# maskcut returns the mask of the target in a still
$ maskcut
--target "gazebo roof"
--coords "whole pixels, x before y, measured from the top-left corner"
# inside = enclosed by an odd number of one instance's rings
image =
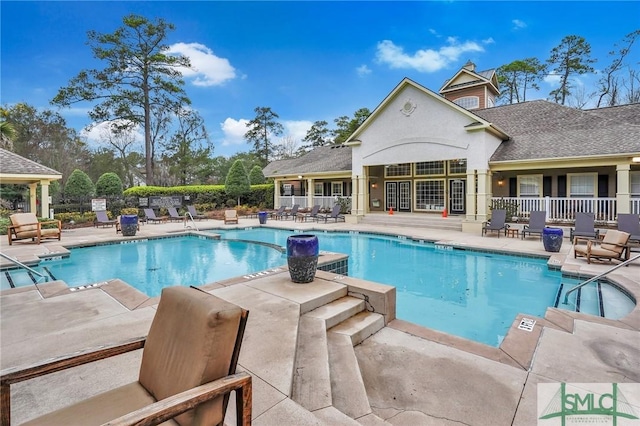
[[[10,151],[0,148],[0,182],[4,184],[25,184],[36,183],[45,180],[58,180],[62,178],[62,174],[55,170],[41,165],[34,161],[28,159]]]

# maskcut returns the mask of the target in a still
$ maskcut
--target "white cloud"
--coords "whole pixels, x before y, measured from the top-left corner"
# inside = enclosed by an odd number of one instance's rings
[[[482,43],[486,45],[489,44],[494,44],[495,42],[495,40],[491,37],[488,38],[483,40],[482,39]]]
[[[79,136],[86,138],[90,144],[105,144],[111,131],[111,125],[120,122],[125,123],[124,119],[123,120],[107,121],[100,123],[94,123],[81,131]],[[144,141],[144,135],[143,130],[140,125],[135,125],[130,132],[133,137],[136,144],[142,144]]]
[[[248,129],[247,124],[251,120],[243,119],[236,120],[232,118],[226,118],[224,122],[220,125],[224,135],[222,146],[241,145],[246,143],[244,136]]]
[[[236,70],[227,59],[216,56],[213,51],[204,45],[197,43],[177,43],[169,46],[168,54],[180,54],[190,58],[192,69],[180,68],[185,78],[189,78],[193,79],[193,84],[197,86],[212,86],[221,85],[230,80],[236,78]]]
[[[356,68],[356,71],[359,76],[364,76],[372,73],[372,70],[368,68],[369,67],[365,64],[362,65]]]
[[[412,54],[406,53],[402,47],[395,45],[391,40],[384,40],[378,43],[376,57],[377,61],[388,65],[392,68],[399,69],[414,69],[421,72],[434,72],[444,68],[453,62],[458,60],[462,54],[470,52],[484,52],[483,47],[476,42],[468,41],[460,43],[453,37],[447,38],[447,45],[441,47],[437,50],[431,49],[421,49]]]
[[[551,85],[557,85],[560,81],[560,75],[554,74],[547,74],[543,79],[544,82]]]
[[[296,142],[300,142],[306,135],[308,130],[310,129],[313,124],[311,121],[299,120],[301,121],[285,121],[282,123],[285,130],[284,133],[292,137]]]
[[[527,24],[523,21],[518,19],[514,19],[513,21],[512,19],[513,29],[517,30],[519,29],[526,28],[527,26]]]

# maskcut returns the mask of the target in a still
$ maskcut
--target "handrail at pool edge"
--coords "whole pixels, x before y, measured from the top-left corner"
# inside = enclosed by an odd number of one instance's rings
[[[0,253],[0,257],[2,257],[17,265],[22,268],[26,269],[28,271],[45,279],[45,281],[48,281],[48,277],[44,274],[35,270],[19,261],[16,259],[4,254],[5,253]]]
[[[577,285],[565,293],[563,303],[564,305],[568,304],[568,298],[569,294],[582,287],[589,283],[594,281],[605,276],[611,272],[623,266],[625,266],[634,261],[640,259],[640,255],[635,256],[635,257],[628,259],[623,262],[619,264],[614,266],[606,271],[587,280]]]

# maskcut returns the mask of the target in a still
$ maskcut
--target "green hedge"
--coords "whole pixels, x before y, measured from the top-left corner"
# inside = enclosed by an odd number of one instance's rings
[[[144,198],[154,196],[186,196],[190,197],[189,204],[210,206],[209,209],[224,208],[228,199],[236,199],[225,192],[225,185],[193,185],[189,186],[164,187],[146,186],[133,187],[124,191],[125,203],[128,206],[137,206],[138,201],[137,198]],[[251,192],[241,198],[241,204],[263,208],[273,208],[274,184],[251,185]]]

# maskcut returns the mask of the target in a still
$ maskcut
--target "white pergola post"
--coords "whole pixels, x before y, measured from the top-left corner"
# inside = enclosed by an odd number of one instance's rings
[[[631,213],[631,208],[630,203],[631,199],[630,190],[630,169],[631,167],[629,163],[625,163],[616,165],[617,179],[616,208],[618,213]]]
[[[50,214],[49,191],[49,180],[43,180],[40,182],[41,188],[41,217],[52,219],[53,218]]]

